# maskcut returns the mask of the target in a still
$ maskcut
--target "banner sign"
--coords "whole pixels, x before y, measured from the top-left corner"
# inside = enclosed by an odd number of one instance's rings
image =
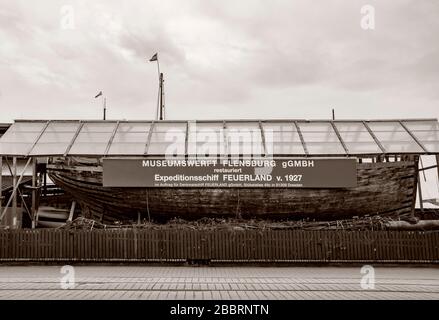
[[[357,186],[356,158],[279,158],[271,159],[267,158],[257,159],[185,159],[145,158],[141,159],[103,158],[103,187],[155,187],[178,188],[192,187],[213,188],[227,188],[231,187],[250,188],[348,188]]]

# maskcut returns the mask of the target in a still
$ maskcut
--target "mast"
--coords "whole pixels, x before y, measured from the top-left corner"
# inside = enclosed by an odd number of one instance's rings
[[[160,73],[159,80],[159,120],[164,120],[165,115],[164,112],[164,82],[163,73]]]
[[[106,120],[106,98],[102,99],[104,100],[103,105],[103,120]]]
[[[151,62],[157,61],[157,70],[159,78],[159,89],[157,103],[157,108],[156,117],[158,117],[158,120],[164,120],[165,116],[164,111],[164,84],[163,73],[160,72],[160,66],[158,57],[158,53],[156,53],[148,60]]]

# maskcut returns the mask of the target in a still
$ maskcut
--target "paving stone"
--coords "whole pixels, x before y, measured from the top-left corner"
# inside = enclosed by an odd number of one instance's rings
[[[240,300],[251,299],[271,300],[298,299],[439,299],[439,268],[375,267],[375,290],[362,290],[360,267],[284,267],[280,268],[266,267],[165,267],[143,266],[75,266],[76,285],[74,289],[65,290],[61,288],[61,267],[53,266],[0,266],[0,299],[81,299],[88,300],[111,299],[216,299],[236,299]]]

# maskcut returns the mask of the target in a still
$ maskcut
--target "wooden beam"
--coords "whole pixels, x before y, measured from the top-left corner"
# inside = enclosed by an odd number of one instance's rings
[[[423,199],[421,183],[420,174],[418,171],[418,192],[420,207],[421,211],[423,211]]]
[[[43,193],[46,198],[47,195],[47,170],[45,170],[43,176]]]
[[[66,166],[62,164],[48,164],[47,167],[48,169],[63,170],[71,171],[88,172],[102,172],[103,170],[101,166],[78,166],[72,165]]]
[[[411,217],[412,216],[413,218],[415,213],[416,199],[417,191],[419,180],[419,156],[415,156],[414,159],[415,172],[414,175],[414,186],[412,194]]]
[[[422,191],[421,180],[422,182],[421,176],[421,172],[418,165],[418,184],[419,202],[419,206],[421,207],[421,211],[424,211],[424,200],[422,196]],[[420,155],[419,158],[421,164],[422,166],[422,159]],[[425,172],[423,172],[424,176],[424,180],[425,178]]]
[[[69,216],[67,220],[68,222],[72,222],[75,210],[76,205],[76,201],[73,201],[70,209]]]

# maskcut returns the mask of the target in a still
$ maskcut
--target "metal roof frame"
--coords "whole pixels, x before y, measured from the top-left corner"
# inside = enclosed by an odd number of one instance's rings
[[[191,122],[204,123],[222,123],[223,121],[228,122],[257,122],[261,121],[262,123],[269,122],[289,122],[293,121],[304,122],[328,122],[332,121],[336,122],[396,122],[401,121],[405,122],[418,121],[438,121],[438,118],[406,118],[402,119],[398,118],[380,119],[335,119],[337,120],[319,119],[284,118],[282,119],[277,118],[271,119],[265,119],[256,118],[252,119],[188,119],[184,120],[180,119],[174,120],[149,120],[145,119],[139,120],[122,120],[118,119],[110,120],[86,119],[81,120],[75,119],[71,119],[49,120],[53,122],[81,122],[88,123],[86,122],[99,123],[114,123],[118,122],[123,123],[150,123],[154,122],[161,123],[185,123],[189,121]],[[28,122],[42,122],[46,123],[49,119],[16,119],[13,123]]]
[[[26,153],[18,154],[1,154],[7,156],[25,156],[32,157],[55,156],[69,156],[70,151],[85,124],[92,123],[103,123],[115,125],[106,146],[105,151],[101,154],[75,154],[75,156],[108,157],[117,156],[109,153],[113,140],[119,129],[119,125],[123,123],[150,124],[148,135],[146,139],[144,153],[138,156],[161,156],[157,154],[149,154],[148,152],[151,141],[151,137],[156,125],[162,123],[171,123],[186,124],[185,141],[185,151],[184,155],[188,157],[188,143],[189,123],[215,123],[221,126],[223,132],[224,156],[228,156],[229,150],[228,128],[227,123],[254,123],[259,128],[262,141],[263,154],[267,156],[267,147],[265,139],[265,130],[263,124],[268,123],[274,123],[290,124],[293,130],[298,133],[304,152],[303,154],[292,154],[289,156],[354,156],[400,154],[437,154],[437,152],[430,152],[425,146],[405,124],[413,121],[420,122],[437,122],[437,119],[431,118],[427,119],[391,119],[361,120],[357,119],[351,120],[347,119],[339,120],[322,120],[318,119],[314,120],[296,119],[259,119],[255,120],[245,119],[195,120],[165,120],[161,121],[147,120],[65,120],[16,120],[15,123],[44,123],[43,127]],[[307,147],[307,142],[304,138],[301,128],[301,123],[321,123],[330,124],[333,131],[336,135],[340,144],[345,152],[334,154],[311,154]],[[409,134],[414,143],[422,148],[423,152],[388,152],[374,133],[368,123],[384,122],[397,123]],[[40,139],[48,127],[52,123],[79,123],[76,131],[64,152],[53,153],[49,154],[31,154]],[[337,127],[337,123],[351,123],[362,124],[369,134],[381,152],[372,152],[356,153],[350,152]],[[274,156],[279,156],[284,157],[288,154],[274,154]],[[137,155],[130,154],[129,156],[137,156]],[[10,128],[14,128],[13,123]]]

